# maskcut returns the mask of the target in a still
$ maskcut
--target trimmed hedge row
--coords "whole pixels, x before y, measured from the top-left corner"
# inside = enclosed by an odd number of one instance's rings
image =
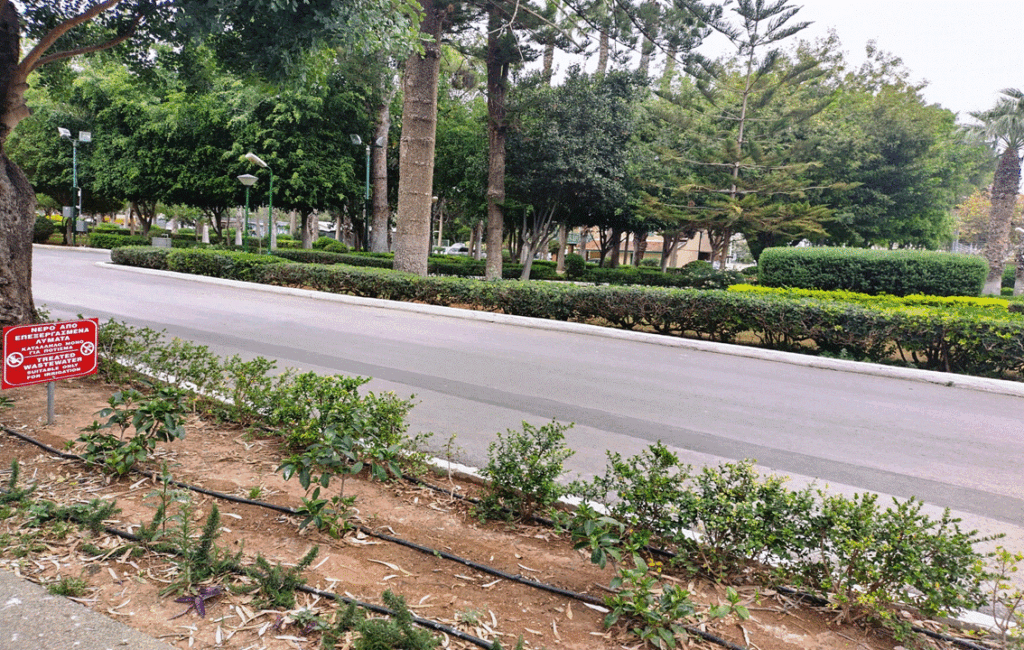
[[[987,274],[987,264],[981,257],[928,251],[902,251],[835,248],[804,248],[784,247],[766,249],[758,260],[760,284],[764,286],[827,290],[845,290],[870,294],[888,294],[898,296],[917,294],[944,296],[979,296]]]
[[[780,296],[790,298],[807,298],[860,304],[868,307],[881,308],[923,307],[963,310],[981,310],[995,315],[1007,313],[1010,302],[1004,298],[986,297],[910,295],[906,296],[894,296],[885,294],[873,295],[840,290],[836,291],[767,287],[755,285],[735,284],[727,288],[730,291],[754,294]]]
[[[640,329],[671,335],[734,343],[742,333],[745,342],[780,350],[827,354],[880,363],[904,362],[921,368],[965,374],[1019,378],[1024,369],[1024,319],[1016,315],[922,307],[878,308],[832,300],[765,295],[755,293],[666,288],[575,285],[566,283],[526,283],[515,281],[483,281],[452,277],[421,277],[396,271],[335,265],[281,263],[281,258],[216,251],[161,251],[157,249],[120,249],[111,252],[113,261],[156,268],[161,254],[170,269],[358,296],[450,306],[456,305],[529,317],[603,324],[625,329]]]
[[[89,234],[88,245],[93,248],[114,249],[129,246],[149,246],[150,242],[149,238],[138,235],[131,235],[121,234],[114,232],[93,232]]]

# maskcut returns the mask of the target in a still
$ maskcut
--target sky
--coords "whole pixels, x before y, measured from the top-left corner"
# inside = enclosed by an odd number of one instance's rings
[[[798,37],[808,40],[824,37],[830,28],[835,29],[851,67],[857,67],[864,59],[864,47],[869,40],[875,40],[878,48],[902,58],[913,82],[927,81],[929,85],[921,92],[927,102],[935,103],[960,114],[962,121],[970,121],[967,112],[984,110],[993,106],[1004,88],[1024,88],[1024,0],[793,0],[791,4],[802,8],[790,22],[811,21],[812,25],[799,33]],[[699,50],[712,56],[722,43],[710,42]]]

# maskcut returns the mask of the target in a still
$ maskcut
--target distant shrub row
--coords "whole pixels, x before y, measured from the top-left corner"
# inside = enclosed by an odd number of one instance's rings
[[[918,294],[903,296],[895,296],[886,294],[874,295],[842,290],[830,291],[807,289],[781,288],[742,284],[728,286],[729,291],[751,294],[779,296],[794,299],[806,298],[820,300],[853,303],[875,308],[892,308],[921,307],[962,310],[982,310],[992,313],[1006,313],[1011,303],[1007,299],[990,297],[952,296],[931,296]]]
[[[589,323],[725,342],[736,342],[742,334],[745,341],[772,349],[826,354],[882,363],[900,362],[922,368],[973,375],[1018,377],[1024,370],[1024,319],[1014,314],[985,310],[950,310],[922,306],[881,308],[832,300],[754,294],[750,292],[641,287],[596,286],[561,283],[488,282],[454,277],[422,277],[388,270],[338,265],[290,264],[278,257],[204,250],[191,251],[143,248],[123,248],[112,251],[113,262],[367,297],[449,306],[455,305],[536,318]]]
[[[917,294],[940,296],[979,296],[987,273],[987,263],[980,257],[928,251],[902,251],[835,248],[801,248],[785,247],[765,249],[759,259],[759,283],[765,286],[828,290],[844,290],[869,294],[887,294],[898,296]]]

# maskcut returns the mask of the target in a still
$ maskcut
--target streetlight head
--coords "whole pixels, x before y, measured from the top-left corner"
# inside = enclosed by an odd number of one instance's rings
[[[237,177],[237,178],[244,186],[249,187],[253,185],[257,182],[258,178],[256,176],[249,174],[245,174]]]
[[[350,134],[350,140],[353,145],[362,145],[362,141],[360,136],[357,134]]]
[[[248,152],[245,157],[250,163],[254,164],[263,168],[269,168],[266,162],[265,162],[260,158],[252,152]]]
[[[381,136],[374,141],[374,146],[380,148],[384,147],[386,141],[386,137],[385,136]]]
[[[79,133],[79,141],[85,143],[91,143],[91,132],[81,131]]]
[[[1015,227],[1015,230],[1016,232],[1024,234],[1024,228],[1019,227]]]
[[[71,136],[71,132],[67,129],[62,127],[58,127],[58,132],[61,138],[70,138]]]

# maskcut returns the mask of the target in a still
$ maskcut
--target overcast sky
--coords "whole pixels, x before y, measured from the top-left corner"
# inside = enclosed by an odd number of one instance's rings
[[[875,40],[879,48],[900,57],[911,73],[911,81],[927,81],[928,85],[922,92],[927,102],[940,104],[968,119],[967,112],[987,109],[997,101],[1000,89],[1024,87],[1024,0],[795,0],[791,3],[802,8],[792,21],[812,21],[812,25],[798,35],[807,40],[825,36],[830,28],[835,29],[851,64],[856,67],[864,60],[864,45],[870,40]]]

